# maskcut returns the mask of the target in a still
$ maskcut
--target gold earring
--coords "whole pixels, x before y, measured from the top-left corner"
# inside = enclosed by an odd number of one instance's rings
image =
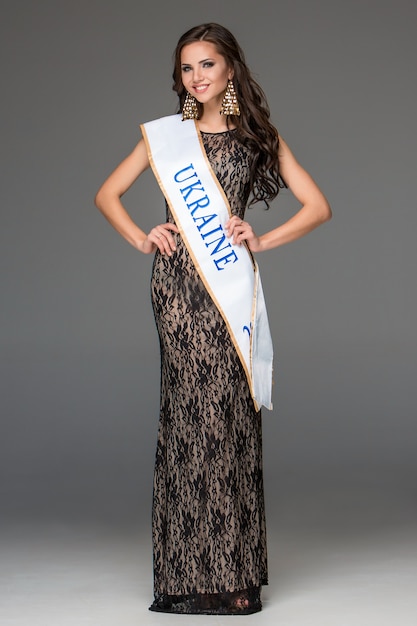
[[[198,119],[198,109],[196,100],[188,91],[183,105],[182,114],[182,121],[190,119]]]
[[[229,115],[240,116],[240,111],[238,102],[233,83],[231,79],[229,79],[225,94],[222,103],[220,114]]]

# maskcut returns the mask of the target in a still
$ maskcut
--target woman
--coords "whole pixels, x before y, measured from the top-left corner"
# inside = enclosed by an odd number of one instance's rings
[[[217,280],[210,284],[209,271],[223,279],[243,251],[248,256],[297,240],[331,217],[329,203],[307,172],[300,166],[270,121],[264,94],[250,74],[240,48],[232,34],[218,24],[202,24],[182,35],[175,51],[174,88],[179,97],[180,116],[173,116],[175,141],[166,140],[166,131],[144,125],[144,138],[108,178],[96,195],[96,205],[117,231],[140,252],[155,255],[152,276],[152,300],[161,346],[161,407],[155,470],[153,508],[154,582],[155,598],[150,610],[178,613],[247,614],[261,610],[260,589],[267,581],[267,564],[262,469],[261,414],[250,372],[235,334],[216,294]],[[132,221],[121,203],[121,197],[146,168],[152,166],[167,199],[167,220],[146,233]],[[244,217],[246,205],[261,201],[268,204],[285,184],[303,206],[289,221],[262,235],[257,235]],[[204,182],[216,174],[229,216],[215,225],[217,217]],[[192,159],[181,139],[183,129],[190,129],[200,143],[211,174],[205,180],[195,168],[198,148],[193,135]],[[158,165],[159,153],[164,159],[169,150],[172,143],[179,163]],[[196,249],[208,250],[211,269],[204,273]],[[244,327],[248,338],[254,333],[252,322]],[[186,166],[179,165],[181,154],[185,149]]]

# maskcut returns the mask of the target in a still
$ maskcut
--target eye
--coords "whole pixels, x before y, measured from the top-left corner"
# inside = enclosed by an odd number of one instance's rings
[[[214,66],[214,62],[210,61],[206,61],[205,63],[204,61],[203,67],[206,68],[210,68]]]
[[[191,70],[191,67],[188,65],[183,65],[181,68],[182,72],[187,72]]]

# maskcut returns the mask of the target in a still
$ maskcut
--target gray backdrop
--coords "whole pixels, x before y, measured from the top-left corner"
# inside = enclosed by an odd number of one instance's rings
[[[273,413],[264,412],[267,507],[283,494],[313,494],[322,489],[333,498],[343,489],[403,493],[414,498],[416,412],[416,168],[415,77],[417,4],[411,0],[295,0],[198,3],[194,0],[142,3],[125,0],[46,0],[38,2],[3,0],[1,25],[2,95],[1,352],[2,356],[0,466],[1,510],[6,517],[38,516],[148,522],[159,397],[159,352],[148,294],[152,259],[136,252],[111,229],[93,205],[94,194],[106,176],[133,147],[139,137],[138,123],[174,112],[177,98],[171,90],[171,55],[179,36],[189,27],[205,21],[219,21],[233,31],[245,50],[249,65],[268,95],[273,120],[299,159],[324,189],[334,210],[334,220],[301,241],[259,256],[276,353],[276,379]],[[126,195],[126,205],[144,229],[164,220],[163,200],[149,171]],[[259,232],[267,231],[298,209],[289,192],[283,192],[268,213],[257,207],[248,214]]]

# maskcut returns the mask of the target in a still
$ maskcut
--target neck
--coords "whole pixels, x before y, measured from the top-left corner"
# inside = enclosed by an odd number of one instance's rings
[[[227,124],[227,117],[219,113],[221,105],[221,103],[206,103],[204,106],[204,110],[202,115],[198,122],[199,129],[204,132],[204,131],[214,133],[227,131],[235,127]]]

